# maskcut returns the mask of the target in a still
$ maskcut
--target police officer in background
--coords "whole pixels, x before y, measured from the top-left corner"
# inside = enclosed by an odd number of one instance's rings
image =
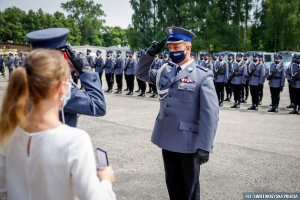
[[[9,77],[10,77],[14,69],[14,58],[13,53],[9,52],[9,54],[7,60],[7,65],[9,72]]]
[[[15,68],[18,68],[20,66],[19,63],[19,55],[17,54],[15,54],[14,60],[14,64]]]
[[[226,92],[226,99],[223,101],[227,101],[231,102],[232,91],[231,82],[231,78],[229,75],[228,80],[225,86]],[[234,60],[234,55],[231,53],[228,54],[228,59],[227,63],[228,67],[228,74],[232,74],[232,67]]]
[[[155,56],[165,47],[165,39],[159,43],[153,42],[146,52],[141,58],[139,62],[135,73],[137,77],[157,85],[158,90],[160,97],[160,108],[152,135],[152,142],[162,149],[166,181],[170,200],[178,199],[183,200],[189,199],[200,200],[200,186],[199,182],[200,166],[208,161],[210,153],[213,147],[213,142],[217,128],[219,108],[217,98],[214,87],[212,71],[196,65],[195,61],[190,58],[191,46],[192,39],[195,37],[194,33],[180,27],[170,27],[166,29],[168,34],[168,42],[170,53],[171,62],[162,66],[158,71],[150,68]]]
[[[247,101],[249,94],[249,79],[248,75],[247,75],[244,86],[242,89],[242,94],[241,103],[247,103]],[[247,67],[247,72],[249,72],[249,68],[250,64],[249,55],[250,54],[246,53],[244,55],[243,63],[244,62],[246,69]]]
[[[88,48],[86,54],[87,56],[86,57],[88,62],[91,67],[94,67],[94,63],[93,58],[91,55],[91,50],[89,49]]]
[[[104,62],[102,56],[101,57],[102,52],[99,50],[97,50],[96,53],[96,57],[94,63],[95,72],[98,73],[101,85],[100,83],[101,88],[102,86],[102,77],[104,66]]]
[[[293,57],[293,61],[287,71],[287,79],[288,81],[291,85],[291,95],[293,106],[294,106],[292,112],[291,110],[290,114],[299,114],[300,108],[300,56],[299,54],[295,54]],[[298,110],[297,108],[298,106]]]
[[[140,92],[140,94],[136,95],[140,97],[145,97],[146,87],[146,82],[145,82],[141,80],[136,77],[136,78],[138,85],[138,90],[134,92]],[[137,55],[137,62],[138,62],[140,58],[143,53],[143,51],[139,51]]]
[[[136,67],[137,61],[136,63],[136,59],[133,58],[134,52],[132,51],[127,52],[129,53],[129,57],[127,63],[127,64],[124,69],[125,76],[127,77],[127,86],[129,91],[127,91],[129,92],[125,94],[128,95],[133,95],[134,85],[134,72]]]
[[[195,53],[191,52],[190,55],[191,59],[195,60],[196,62],[197,58],[197,55]]]
[[[230,74],[231,81],[231,85],[233,90],[234,96],[234,105],[230,107],[232,108],[240,108],[240,104],[243,87],[246,81],[246,78],[248,75],[246,64],[243,61],[243,54],[241,53],[237,53],[236,57],[236,61],[232,63],[232,70]]]
[[[164,64],[172,60],[170,59],[169,54],[170,54],[169,51],[164,51],[163,55],[164,53],[164,58],[162,64]]]
[[[123,71],[125,67],[125,62],[123,58],[122,57],[122,53],[119,49],[117,52],[117,56],[115,64],[114,71],[115,76],[117,85],[117,92],[116,90],[115,94],[121,94],[122,92],[123,75]]]
[[[263,95],[264,84],[260,85],[259,86],[259,105],[263,104],[262,103]],[[265,64],[263,60],[263,54],[259,54],[259,61],[265,69],[265,73],[266,71],[267,72],[266,68],[267,69]],[[265,77],[266,77],[267,73],[266,72]]]
[[[272,102],[271,105],[271,109],[268,110],[268,112],[278,112],[278,107],[280,99],[280,93],[281,91],[282,93],[285,82],[285,72],[283,64],[281,61],[282,60],[282,56],[278,54],[275,54],[274,57],[274,63],[272,63],[270,67],[267,71],[267,79],[269,82],[271,97]]]
[[[19,66],[22,66],[24,62],[26,57],[23,53],[24,52],[20,52],[19,55]]]
[[[215,87],[219,101],[219,106],[223,106],[224,94],[224,87],[228,80],[229,72],[227,63],[222,59],[224,59],[224,55],[225,54],[221,53],[219,55],[219,59],[220,60],[216,61],[214,68],[214,74],[215,80],[214,78],[215,86]]]
[[[106,80],[107,82],[108,88],[105,92],[111,93],[113,88],[114,80],[114,71],[115,61],[113,57],[113,51],[109,50],[107,50],[106,58],[104,66]]]
[[[4,60],[2,54],[0,54],[0,71],[1,75],[5,78],[5,69]]]
[[[85,71],[85,65],[87,61],[83,60],[83,58],[75,55],[70,46],[66,46],[66,38],[69,30],[65,28],[49,28],[28,33],[26,36],[33,49],[39,48],[54,49],[60,49],[67,60],[70,60],[71,65],[79,74],[79,79],[86,90],[80,90],[72,81],[71,89],[71,93],[70,98],[64,108],[62,116],[62,121],[64,118],[65,124],[71,126],[76,127],[77,124],[78,114],[93,116],[102,116],[106,114],[106,104],[102,89],[99,86],[100,82],[98,74],[93,72]]]
[[[157,70],[162,66],[162,62],[158,57],[158,55],[155,55],[155,58],[151,66],[151,69]],[[153,84],[149,82],[149,86],[151,87],[153,92],[151,96],[149,97],[152,98],[156,98],[158,96],[157,91],[156,84]]]
[[[249,81],[250,91],[252,98],[252,106],[247,109],[250,110],[258,110],[259,100],[259,93],[261,88],[264,83],[265,79],[265,67],[264,67],[262,62],[259,61],[260,54],[254,54],[253,57],[253,62],[250,64],[248,73],[249,75]]]
[[[202,66],[208,69],[213,71],[213,64],[211,60],[210,54],[209,53],[205,53],[204,56],[204,62],[202,62]]]

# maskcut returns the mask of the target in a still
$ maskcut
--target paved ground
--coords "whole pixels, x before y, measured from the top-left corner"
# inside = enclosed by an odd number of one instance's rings
[[[258,111],[247,111],[248,104],[243,104],[239,110],[230,109],[231,103],[226,102],[220,112],[220,120],[215,142],[215,148],[209,162],[201,167],[201,197],[205,200],[214,200],[227,199],[234,200],[243,199],[243,192],[300,192],[300,115],[288,115],[289,110],[285,108],[289,103],[287,88],[282,92],[279,113],[271,114],[267,112],[270,101],[270,94],[266,84],[263,105]],[[90,135],[95,147],[100,147],[107,150],[110,162],[116,172],[116,181],[113,187],[119,200],[164,200],[168,198],[164,177],[164,172],[161,154],[161,150],[150,142],[151,133],[159,105],[159,100],[133,96],[106,94],[107,106],[107,116],[99,118],[80,116],[78,127],[86,130]],[[0,97],[5,89],[4,83],[0,77]],[[106,83],[103,88],[106,89]]]

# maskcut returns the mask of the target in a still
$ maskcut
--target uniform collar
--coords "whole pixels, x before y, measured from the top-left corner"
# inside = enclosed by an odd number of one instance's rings
[[[191,60],[187,62],[180,66],[179,65],[176,67],[181,67],[182,71],[183,70],[194,61],[192,58]]]

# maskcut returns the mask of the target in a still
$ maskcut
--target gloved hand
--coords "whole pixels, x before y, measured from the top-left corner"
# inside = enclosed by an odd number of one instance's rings
[[[283,87],[281,85],[280,90],[281,93],[283,91]]]
[[[83,71],[90,71],[91,67],[90,67],[86,58],[84,55],[80,56],[81,55],[76,56],[74,52],[71,48],[71,47],[67,45],[67,46],[60,47],[59,49],[65,52],[73,65],[75,69],[79,74],[83,73]]]
[[[158,43],[156,41],[152,42],[152,43],[148,49],[146,50],[146,54],[150,56],[154,56],[160,53],[164,47],[166,42],[166,39],[164,39]]]
[[[201,149],[197,149],[196,154],[197,161],[198,161],[200,165],[205,164],[207,161],[208,163],[209,157],[209,152],[206,151]]]

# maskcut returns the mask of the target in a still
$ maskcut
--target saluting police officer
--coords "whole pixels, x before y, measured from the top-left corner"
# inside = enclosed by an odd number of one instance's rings
[[[219,101],[219,106],[223,106],[224,94],[224,87],[228,80],[229,72],[227,63],[222,59],[224,59],[224,55],[225,54],[221,53],[219,55],[219,59],[220,60],[216,61],[214,68],[214,74],[215,80],[214,78],[215,86],[216,90]]]
[[[278,112],[278,108],[280,99],[280,93],[281,91],[282,93],[285,82],[285,72],[283,64],[281,61],[282,60],[282,56],[278,54],[275,54],[274,57],[274,63],[271,64],[270,67],[267,72],[267,79],[269,82],[271,97],[272,102],[271,105],[271,109],[268,110],[268,112]]]
[[[104,62],[102,56],[101,57],[102,52],[99,50],[97,50],[96,53],[96,57],[94,63],[95,72],[98,73],[101,85],[100,83],[101,88],[102,86],[102,77],[104,66]]]
[[[241,53],[237,53],[236,57],[236,61],[232,63],[232,70],[230,76],[231,80],[231,84],[234,94],[234,105],[230,107],[233,108],[240,108],[241,97],[243,88],[244,83],[245,85],[247,75],[248,75],[246,66],[242,59],[243,59],[243,54]]]
[[[78,114],[93,116],[102,116],[106,114],[106,104],[102,89],[99,86],[100,82],[98,74],[96,73],[85,71],[85,64],[87,61],[82,58],[75,55],[70,46],[66,46],[66,38],[69,30],[65,28],[50,28],[32,32],[27,34],[26,36],[33,49],[39,48],[54,49],[59,49],[63,50],[62,55],[66,55],[65,58],[70,60],[71,67],[74,67],[79,74],[79,78],[85,90],[84,91],[80,90],[72,81],[71,91],[71,95],[69,100],[65,106],[62,115],[61,119],[65,119],[65,124],[75,127],[77,124]]]
[[[253,57],[253,62],[250,64],[248,73],[249,75],[249,81],[250,91],[252,98],[252,106],[247,109],[250,110],[258,110],[259,100],[259,95],[260,91],[263,86],[265,79],[265,67],[264,67],[262,62],[259,61],[260,54],[254,54]]]
[[[166,181],[170,199],[173,200],[177,199],[184,200],[191,199],[196,200],[200,200],[200,187],[199,183],[200,165],[207,162],[213,147],[213,142],[217,128],[219,108],[217,98],[214,87],[212,71],[198,65],[190,57],[192,39],[195,37],[194,33],[179,27],[170,27],[166,29],[168,34],[168,43],[172,62],[165,64],[158,70],[150,68],[155,56],[164,48],[165,40],[158,43],[154,42],[142,56],[139,62],[135,73],[137,77],[157,85],[160,98],[160,109],[155,124],[152,136],[152,142],[162,149]]]
[[[287,71],[287,79],[288,81],[291,85],[291,96],[293,104],[293,111],[290,112],[290,114],[299,114],[300,108],[300,56],[299,54],[295,54],[293,57],[293,61]],[[298,106],[298,110],[297,108]]]
[[[104,66],[106,80],[107,82],[108,88],[105,92],[111,93],[113,88],[114,80],[114,71],[115,61],[113,57],[113,51],[109,50],[107,50],[106,58]]]
[[[123,71],[125,67],[125,62],[123,58],[122,57],[122,53],[119,49],[117,52],[117,56],[115,64],[114,71],[115,76],[117,85],[117,92],[116,90],[115,94],[121,94],[122,92],[123,75]]]
[[[127,64],[124,69],[125,76],[127,77],[127,84],[128,84],[127,86],[129,91],[127,91],[129,92],[125,94],[128,95],[133,95],[134,85],[134,73],[136,66],[136,59],[133,58],[134,52],[135,51],[128,51],[129,55],[129,57],[127,63]]]
[[[224,100],[224,101],[228,101],[231,102],[232,92],[231,82],[231,78],[232,77],[228,76],[228,79],[226,85],[225,83],[226,97]],[[232,74],[232,67],[234,60],[234,55],[231,53],[229,53],[228,56],[227,67],[228,65],[228,75]]]

